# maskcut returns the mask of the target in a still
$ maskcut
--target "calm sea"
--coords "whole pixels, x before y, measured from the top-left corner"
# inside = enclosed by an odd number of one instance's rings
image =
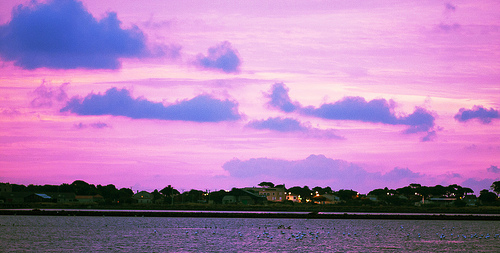
[[[47,251],[58,252],[62,251],[107,252],[500,252],[500,221],[437,221],[415,220],[325,220],[303,219],[248,219],[226,218],[164,218],[128,217],[34,216],[0,216],[0,252]]]

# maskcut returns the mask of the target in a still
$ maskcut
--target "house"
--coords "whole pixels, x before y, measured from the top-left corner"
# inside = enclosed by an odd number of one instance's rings
[[[379,202],[379,196],[375,195],[369,195],[365,196],[371,201],[375,202]]]
[[[425,204],[429,204],[431,203],[443,205],[449,205],[453,204],[453,202],[457,199],[455,198],[430,198],[430,200],[426,201],[425,200]]]
[[[26,197],[25,197],[24,201],[27,202],[53,202],[53,199],[49,195],[41,193],[33,193],[35,194],[31,194]]]
[[[465,201],[467,206],[475,206],[477,202],[477,197],[474,195],[467,195],[463,197],[462,200]]]
[[[33,193],[27,192],[0,192],[0,199],[3,200],[4,203],[15,204],[25,203],[28,197],[32,195],[33,195]]]
[[[233,188],[227,195],[223,197],[222,202],[224,204],[235,204],[240,203],[245,205],[262,204],[266,203],[267,199],[266,197],[262,196],[250,191],[243,189],[241,189]]]
[[[0,183],[0,193],[11,192],[12,192],[12,185],[8,183]]]
[[[51,196],[54,200],[55,198],[55,202],[60,203],[72,203],[77,202],[75,193],[47,193],[47,195]]]
[[[138,203],[143,204],[149,204],[153,203],[153,200],[154,198],[152,194],[145,191],[140,191],[133,195],[132,198],[133,199]]]
[[[278,202],[285,201],[286,199],[286,195],[287,195],[284,187],[247,187],[242,189],[244,189],[244,190],[256,192],[258,195],[266,197],[268,201],[274,202]]]
[[[288,192],[285,197],[287,201],[291,201],[296,203],[300,203],[302,200],[301,196],[296,194],[294,194],[290,192]]]
[[[335,195],[331,194],[325,194],[321,195],[317,194],[317,195],[313,197],[313,199],[314,203],[319,204],[336,204],[340,202],[341,201],[339,197]]]
[[[104,200],[104,199],[101,195],[97,194],[98,195],[77,195],[75,196],[75,200],[79,203],[96,203],[103,202]]]

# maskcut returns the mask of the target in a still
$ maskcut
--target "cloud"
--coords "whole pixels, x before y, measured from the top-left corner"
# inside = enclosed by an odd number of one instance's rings
[[[222,71],[226,73],[239,73],[241,64],[241,61],[239,56],[237,50],[233,49],[231,45],[228,41],[226,41],[208,49],[208,56],[204,56],[203,54],[198,54],[195,64],[200,67],[205,69],[209,69],[213,70]]]
[[[30,103],[31,106],[35,108],[47,107],[51,107],[54,102],[65,102],[68,98],[67,94],[65,90],[69,83],[64,83],[58,87],[53,87],[48,84],[43,80],[42,84],[33,91],[32,94],[34,98]]]
[[[470,120],[477,119],[484,124],[489,124],[494,119],[499,119],[500,117],[499,111],[492,108],[488,109],[484,108],[485,107],[475,105],[472,109],[469,109],[461,108],[458,113],[454,116],[455,120],[456,120],[460,122],[466,122]]]
[[[307,137],[313,138],[328,139],[343,139],[343,137],[336,135],[332,129],[328,129],[326,130],[314,128],[295,119],[289,118],[283,118],[279,117],[271,118],[271,117],[265,120],[254,120],[249,122],[246,126],[256,129],[264,129],[281,132],[297,132]]]
[[[346,175],[350,173],[348,171],[358,170],[362,169],[345,161],[327,158],[323,155],[311,155],[304,160],[291,161],[265,158],[253,158],[246,161],[242,161],[237,158],[225,163],[222,167],[229,172],[231,176],[239,178],[256,177],[265,175],[278,176],[284,177],[282,179],[299,178],[315,178],[328,177],[330,178],[336,175]]]
[[[402,187],[413,182],[418,182],[425,179],[428,180],[429,176],[422,174],[413,172],[407,168],[396,168],[384,174],[377,172],[368,172],[360,166],[343,160],[327,158],[323,155],[312,155],[302,160],[286,160],[266,158],[254,158],[244,161],[238,159],[234,159],[227,162],[222,166],[233,178],[242,179],[267,180],[292,181],[305,183],[313,181],[327,183],[337,189],[354,189],[368,192],[376,187],[383,187],[387,186]]]
[[[283,83],[276,83],[272,86],[271,91],[271,93],[266,95],[270,100],[267,104],[272,107],[278,108],[279,109],[284,112],[292,112],[296,110],[296,109],[300,107],[300,104],[292,102],[288,94],[289,90]]]
[[[289,118],[283,118],[278,117],[274,118],[269,118],[266,120],[255,120],[248,123],[247,126],[252,128],[259,129],[267,129],[282,132],[287,132],[306,131],[307,127],[297,120]]]
[[[223,164],[222,168],[229,173],[229,178],[235,181],[256,182],[267,181],[283,183],[295,185],[299,184],[302,185],[317,186],[318,185],[329,186],[333,189],[351,189],[366,193],[374,189],[388,187],[392,189],[403,187],[413,183],[418,183],[424,185],[430,186],[439,184],[444,185],[456,184],[473,189],[477,193],[483,189],[489,189],[491,183],[499,179],[488,179],[480,180],[472,178],[464,179],[460,174],[454,173],[449,173],[434,175],[424,174],[415,172],[408,168],[396,167],[389,171],[384,173],[378,172],[370,172],[366,170],[360,165],[343,160],[329,158],[323,155],[311,155],[306,158],[301,160],[289,160],[266,158],[253,158],[246,160],[242,160],[235,158]]]
[[[267,104],[284,112],[298,112],[299,114],[332,120],[351,120],[374,123],[380,123],[392,125],[404,125],[409,127],[403,132],[409,134],[423,132],[430,132],[426,139],[430,140],[432,136],[432,130],[435,126],[434,117],[430,112],[425,109],[420,107],[416,107],[414,113],[403,116],[396,116],[394,110],[395,104],[392,100],[378,99],[367,101],[361,97],[346,97],[333,103],[327,103],[323,104],[318,108],[311,106],[304,107],[296,102],[292,102],[288,94],[288,88],[282,83],[277,83],[272,86],[271,92],[267,96],[270,100]]]
[[[450,24],[440,23],[441,24],[437,25],[437,31],[449,32],[456,31],[460,30],[461,29],[461,25],[457,23]]]
[[[430,131],[426,133],[428,134],[421,138],[422,143],[423,142],[427,142],[432,141],[437,137],[436,131]]]
[[[75,128],[80,129],[84,129],[90,126],[91,127],[97,129],[101,129],[111,127],[107,124],[102,122],[98,122],[89,124],[88,125],[81,122],[79,123],[74,125]]]
[[[469,178],[461,183],[461,186],[471,188],[477,196],[479,196],[479,192],[484,189],[490,189],[490,187],[494,181],[498,181],[498,177],[497,179],[481,179],[483,180],[473,178]]]
[[[423,177],[423,175],[412,171],[407,168],[399,168],[397,167],[382,176],[382,178],[384,178],[388,180],[391,180],[401,178],[406,178],[417,179]]]
[[[500,169],[496,166],[491,165],[488,169],[487,167],[487,171],[489,172],[496,173],[500,173]]]
[[[11,61],[16,65],[26,69],[35,69],[44,67],[55,69],[73,69],[77,68],[94,69],[117,69],[121,67],[120,58],[161,56],[177,57],[180,47],[158,46],[153,52],[146,49],[146,38],[140,29],[135,26],[129,29],[124,29],[120,27],[121,22],[115,12],[110,12],[98,22],[85,8],[81,2],[74,0],[52,0],[45,3],[32,1],[29,6],[20,5],[13,9],[12,18],[7,24],[0,26],[0,55],[4,60]]]
[[[454,12],[456,10],[456,6],[454,6],[454,5],[450,3],[446,3],[445,5],[445,9],[448,11],[450,11]]]
[[[16,117],[21,115],[21,112],[16,109],[12,108],[6,108],[8,109],[4,109],[0,110],[0,116],[2,116],[12,118]]]
[[[172,120],[190,121],[199,122],[216,122],[232,120],[237,120],[241,118],[238,112],[238,103],[228,100],[219,100],[207,95],[200,95],[189,100],[183,100],[171,105],[165,105],[161,103],[149,101],[143,98],[132,98],[130,92],[125,89],[118,89],[114,87],[105,92],[105,94],[95,94],[91,93],[84,98],[74,97],[68,101],[65,107],[60,110],[62,112],[71,112],[80,115],[104,115],[123,116],[135,119],[149,119]]]

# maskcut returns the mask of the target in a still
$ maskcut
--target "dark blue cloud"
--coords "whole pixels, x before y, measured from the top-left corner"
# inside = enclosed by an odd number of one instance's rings
[[[176,47],[166,47],[158,46],[155,53],[148,51],[145,44],[146,39],[143,33],[136,27],[128,29],[122,29],[116,13],[112,12],[108,13],[106,17],[98,21],[86,10],[82,3],[75,0],[52,0],[47,3],[31,2],[30,6],[20,5],[13,9],[11,21],[0,27],[0,55],[4,60],[11,61],[16,65],[26,69],[33,69],[45,67],[55,69],[72,69],[76,68],[95,69],[118,69],[121,65],[118,58],[139,57],[147,57],[153,54],[175,56],[180,48]]]
[[[270,100],[269,99],[268,105],[275,107],[285,112],[292,112],[301,106],[297,103],[293,103],[290,98],[288,93],[289,89],[282,83],[275,83],[272,87],[271,92],[267,96]]]
[[[67,111],[81,115],[104,115],[123,116],[135,119],[149,119],[172,120],[203,122],[216,122],[232,120],[237,120],[241,117],[238,112],[238,103],[228,100],[219,100],[207,95],[200,95],[189,100],[185,100],[166,106],[161,103],[149,101],[143,98],[132,98],[129,91],[125,89],[110,88],[105,94],[88,94],[85,98],[75,97],[68,101],[65,107],[60,110],[62,113]]]
[[[488,168],[487,169],[488,172],[496,173],[500,173],[500,169],[496,166],[492,165]]]
[[[295,119],[287,118],[276,117],[274,118],[269,118],[265,120],[254,120],[249,122],[246,126],[256,129],[264,129],[281,132],[296,132],[300,134],[305,137],[323,139],[344,139],[344,138],[335,134],[333,129],[328,129],[324,130],[322,129],[314,128]]]
[[[294,132],[299,131],[303,132],[308,130],[308,127],[304,126],[302,123],[297,120],[289,118],[283,118],[278,117],[274,118],[269,118],[266,120],[255,120],[248,123],[247,126],[252,128],[259,129],[267,129],[282,132]]]
[[[98,129],[102,129],[104,128],[111,127],[108,124],[101,122],[92,123],[88,125],[81,122],[79,123],[74,125],[75,128],[80,129],[84,129],[90,126],[90,127]]]
[[[454,116],[455,120],[459,121],[460,122],[465,122],[470,120],[477,119],[483,123],[484,124],[489,124],[494,119],[499,119],[500,117],[499,111],[492,108],[489,109],[489,110],[481,106],[475,106],[471,109],[469,109],[461,108],[458,113]]]
[[[301,109],[301,113],[325,119],[340,120],[357,120],[367,122],[381,123],[392,124],[396,124],[397,120],[398,120],[393,113],[393,106],[389,104],[389,102],[384,99],[377,99],[367,102],[363,97],[344,97],[344,98],[334,103],[323,104],[318,109],[311,106],[307,107]]]
[[[424,108],[417,107],[413,113],[405,116],[396,116],[394,110],[394,102],[383,99],[376,99],[368,101],[361,97],[345,97],[337,102],[324,104],[317,108],[311,106],[303,107],[298,102],[292,102],[288,94],[288,90],[283,83],[275,83],[272,88],[271,93],[267,95],[270,100],[267,104],[286,112],[296,112],[300,114],[326,119],[335,120],[353,120],[365,122],[389,124],[390,125],[404,125],[409,127],[403,132],[408,134],[422,132],[431,132],[435,125],[434,116]]]
[[[240,70],[241,61],[236,50],[232,48],[231,44],[226,41],[208,49],[208,57],[201,54],[197,56],[196,65],[206,69],[211,69],[225,72],[226,73],[238,73]]]

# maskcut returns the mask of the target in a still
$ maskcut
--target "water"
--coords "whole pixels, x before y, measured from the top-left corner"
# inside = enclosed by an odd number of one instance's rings
[[[210,210],[146,210],[138,210],[106,209],[38,209],[44,211],[67,211],[90,212],[99,212],[103,213],[110,212],[120,212],[135,213],[133,212],[142,213],[146,212],[157,213],[227,213],[231,214],[235,213],[242,214],[240,213],[257,214],[307,214],[311,212],[301,212],[279,211],[232,211]],[[335,214],[366,215],[402,215],[409,216],[407,215],[423,216],[427,215],[432,216],[437,214],[433,213],[391,213],[383,212],[385,213],[362,212],[317,212],[320,214]],[[439,215],[454,216],[500,216],[500,214],[481,214],[459,213],[443,213]],[[34,209],[3,209],[1,210],[16,211],[30,211]]]
[[[437,221],[415,220],[325,220],[303,219],[248,219],[226,218],[180,218],[114,217],[50,216],[0,216],[0,252],[37,251],[77,251],[94,252],[98,251],[111,252],[270,252],[406,252],[498,252],[500,244],[500,221]]]

